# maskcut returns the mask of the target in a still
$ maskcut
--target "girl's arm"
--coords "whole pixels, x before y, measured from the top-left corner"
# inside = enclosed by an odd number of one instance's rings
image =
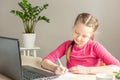
[[[71,67],[69,70],[70,72],[78,74],[93,74],[102,73],[113,74],[113,73],[118,71],[119,69],[120,71],[120,67],[119,67],[115,65],[99,66],[97,67],[86,67],[78,65],[78,66]]]
[[[104,46],[99,43],[97,43],[95,44],[93,49],[97,56],[107,65],[115,65],[120,67],[120,63],[118,59],[117,61],[117,57],[116,59]]]
[[[48,70],[52,71],[56,74],[63,74],[67,72],[69,70],[65,67],[60,65],[58,65],[47,59],[44,59],[41,63],[41,67]]]
[[[62,71],[65,71],[63,73],[67,71],[67,68],[63,67],[65,66],[60,66],[54,63],[55,61],[56,63],[57,59],[57,57],[59,58],[60,58],[65,55],[65,52],[67,48],[72,41],[70,40],[64,42],[60,45],[54,50],[50,53],[48,54],[50,55],[48,55],[43,59],[41,63],[41,67],[45,69],[50,70],[56,73],[57,74],[60,72],[61,75]],[[55,56],[58,55],[56,56],[58,57]]]
[[[42,60],[41,65],[41,67],[48,70],[55,71],[57,66],[58,66],[58,65],[47,59],[43,59],[45,60]]]

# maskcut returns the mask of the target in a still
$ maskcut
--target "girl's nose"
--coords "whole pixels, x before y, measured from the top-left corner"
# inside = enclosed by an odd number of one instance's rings
[[[82,39],[82,36],[78,36],[77,39],[80,40]]]

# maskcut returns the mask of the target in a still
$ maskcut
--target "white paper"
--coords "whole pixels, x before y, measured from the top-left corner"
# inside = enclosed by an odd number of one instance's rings
[[[69,72],[66,73],[59,76],[59,80],[60,78],[63,79],[68,79],[73,78],[77,78],[77,76],[76,75]]]

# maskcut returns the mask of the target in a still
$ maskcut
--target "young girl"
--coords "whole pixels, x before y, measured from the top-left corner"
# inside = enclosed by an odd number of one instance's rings
[[[68,40],[64,42],[60,45],[53,51],[50,54],[44,58],[41,64],[42,67],[49,70],[53,71],[57,74],[63,74],[69,71],[73,73],[82,74],[87,74],[106,73],[111,73],[119,69],[120,65],[120,62],[114,57],[98,42],[93,40],[94,38],[95,31],[97,30],[99,24],[97,19],[95,17],[88,13],[82,13],[78,15],[75,21],[72,34],[73,40]],[[66,67],[60,65],[54,64],[56,63],[53,63],[57,61],[56,56],[58,56],[60,58],[65,55],[66,55],[66,61],[67,59]],[[102,61],[104,62],[106,66],[100,66],[100,62]]]

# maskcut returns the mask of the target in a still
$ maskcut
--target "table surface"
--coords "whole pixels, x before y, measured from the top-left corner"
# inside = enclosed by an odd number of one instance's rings
[[[89,79],[90,80],[96,80],[96,76],[94,75],[86,75],[74,74],[68,73],[68,74],[60,76],[60,77],[53,80],[87,80]],[[22,65],[29,65],[36,68],[41,68],[40,65],[42,59],[39,57],[23,56],[22,57]],[[12,80],[6,77],[1,74],[0,75],[0,80]],[[113,80],[114,80],[114,79],[113,78]]]

